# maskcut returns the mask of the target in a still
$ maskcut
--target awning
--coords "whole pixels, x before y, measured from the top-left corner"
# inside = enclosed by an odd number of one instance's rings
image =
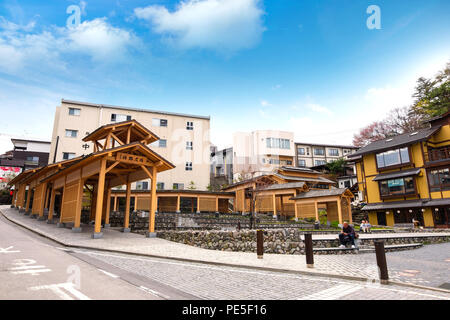
[[[373,181],[377,181],[391,179],[406,177],[416,175],[420,173],[421,169],[419,168],[414,168],[412,169],[411,169],[399,171],[387,173],[383,173],[376,176],[373,180]]]
[[[403,208],[409,208],[422,207],[426,206],[424,205],[426,201],[422,200],[412,200],[412,201],[390,202],[378,203],[368,204],[363,207],[362,210],[366,211],[373,210],[385,210]]]
[[[427,207],[439,206],[450,205],[450,199],[446,198],[448,199],[435,199],[428,201],[423,205]]]

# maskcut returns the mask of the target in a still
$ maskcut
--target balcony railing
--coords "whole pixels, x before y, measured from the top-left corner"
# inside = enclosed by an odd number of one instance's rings
[[[445,147],[443,148],[435,149],[431,149],[426,153],[425,154],[425,161],[428,162],[439,161],[446,160],[450,160],[450,147]]]

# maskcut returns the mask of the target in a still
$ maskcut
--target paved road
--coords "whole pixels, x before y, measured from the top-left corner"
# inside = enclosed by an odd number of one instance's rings
[[[9,299],[45,299],[52,300],[56,299],[73,300],[96,299],[138,299],[159,300],[171,298],[178,299],[192,299],[190,295],[181,293],[177,290],[156,284],[150,280],[144,281],[138,277],[133,277],[126,273],[109,266],[99,263],[91,263],[87,260],[78,258],[76,254],[58,248],[54,243],[31,232],[21,228],[1,217],[0,222],[0,300]]]
[[[80,299],[84,298],[99,299],[248,299],[252,300],[265,299],[403,299],[450,299],[450,294],[426,290],[415,289],[391,285],[383,286],[377,284],[323,277],[260,271],[244,268],[236,268],[210,265],[87,250],[63,248],[0,217],[0,299]],[[78,272],[81,276],[80,287],[73,285],[71,280]]]

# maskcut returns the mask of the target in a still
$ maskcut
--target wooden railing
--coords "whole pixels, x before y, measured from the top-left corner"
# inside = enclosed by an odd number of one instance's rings
[[[445,160],[450,160],[450,147],[446,147],[442,148],[436,149],[431,149],[426,153],[425,154],[425,161],[427,162]]]

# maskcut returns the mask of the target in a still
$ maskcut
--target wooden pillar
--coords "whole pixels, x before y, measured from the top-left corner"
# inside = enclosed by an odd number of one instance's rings
[[[52,187],[51,191],[50,202],[49,207],[48,220],[49,221],[51,222],[53,218],[54,211],[55,197],[56,190]]]
[[[149,223],[149,232],[147,236],[150,237],[154,237],[155,235],[155,213],[157,205],[156,191],[157,183],[157,171],[156,166],[152,166],[151,191],[151,200],[150,204]]]
[[[343,223],[342,214],[341,205],[340,196],[337,201],[337,205],[338,213],[339,224],[342,224]]]
[[[101,227],[102,212],[103,204],[104,186],[105,182],[106,160],[104,157],[101,161],[98,182],[97,193],[96,204],[95,219],[95,223],[94,234],[91,236],[94,238],[102,238]]]
[[[180,209],[180,199],[181,201],[180,196],[179,194],[177,197],[176,209],[176,213],[180,213],[181,212]]]
[[[194,198],[191,198],[191,213],[194,213],[194,201],[193,203]]]
[[[126,192],[126,204],[124,216],[124,227],[123,231],[125,232],[129,231],[129,226],[130,208],[131,189],[131,184],[127,177]]]
[[[351,199],[349,198],[345,198],[347,199],[348,211],[349,223],[351,224],[353,223],[352,218],[351,203]]]
[[[277,215],[276,200],[276,196],[277,195],[273,194],[273,217],[276,217]]]
[[[294,205],[295,217],[295,221],[298,221],[299,216],[298,213],[298,209],[297,204],[294,200]]]
[[[64,182],[62,194],[61,199],[60,214],[60,218],[59,223],[62,224],[63,222],[64,210],[65,198],[67,194],[66,189],[66,180],[67,176],[64,177]]]
[[[105,227],[109,226],[110,213],[111,201],[111,188],[108,187],[107,191],[106,200],[106,206],[105,223]]]
[[[45,206],[43,207],[48,209],[49,205],[49,201],[50,195],[51,192],[49,187],[46,187],[46,194],[45,192],[46,196],[44,205]]]
[[[41,187],[40,193],[41,191],[40,198],[38,205],[38,214],[41,220],[44,214],[44,209],[46,201],[47,182],[45,182]]]
[[[77,190],[76,206],[75,217],[74,226],[71,231],[77,232],[81,232],[80,224],[81,222],[82,201],[83,200],[84,180],[80,178]]]
[[[114,196],[113,211],[117,211],[117,203],[118,199],[117,195]]]
[[[196,213],[200,213],[200,198],[198,195],[197,200],[197,209]]]
[[[218,213],[219,211],[219,200],[218,196],[216,196],[215,201],[215,212]]]
[[[316,221],[320,221],[319,220],[318,205],[316,200],[315,202],[314,200],[315,215],[315,216]]]
[[[31,198],[32,189],[30,185],[29,187],[27,195],[27,197],[25,209],[25,212],[28,212],[29,210],[29,209]]]

